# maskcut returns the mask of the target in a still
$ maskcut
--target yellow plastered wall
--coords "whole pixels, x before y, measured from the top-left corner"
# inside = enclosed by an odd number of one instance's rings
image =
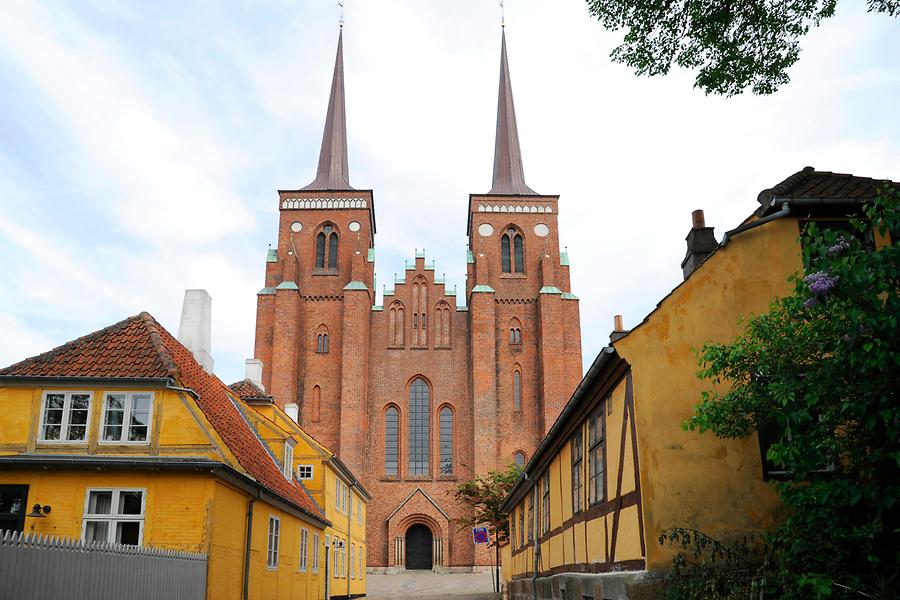
[[[702,393],[713,385],[698,378],[696,352],[706,341],[729,342],[743,330],[739,320],[767,311],[773,298],[791,293],[790,275],[801,268],[798,222],[793,219],[780,219],[737,236],[725,247],[718,250],[648,316],[645,322],[614,344],[619,354],[632,366],[638,437],[648,569],[669,567],[672,554],[655,541],[662,531],[674,526],[696,528],[718,538],[770,526],[779,506],[773,489],[763,481],[757,436],[742,440],[723,440],[710,433],[683,432],[680,424],[690,416]]]

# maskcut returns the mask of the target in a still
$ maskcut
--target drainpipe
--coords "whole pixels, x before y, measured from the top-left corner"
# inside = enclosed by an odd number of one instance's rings
[[[246,521],[246,530],[247,532],[244,553],[244,566],[243,589],[243,600],[248,600],[249,588],[249,575],[251,551],[252,530],[253,518],[253,510],[256,499],[251,497],[248,502],[248,507]]]
[[[736,228],[726,232],[720,245],[722,248],[726,245],[731,237],[748,230],[762,225],[777,219],[788,216],[790,213],[790,203],[786,201],[782,203],[781,210],[765,217],[749,223],[746,223]]]
[[[353,505],[352,502],[352,493],[357,484],[355,482],[350,484],[348,494],[350,501],[350,509],[348,512],[348,522],[347,520],[348,528],[347,532],[348,542],[348,547],[345,552],[349,558],[349,549],[351,546],[352,535],[351,534]],[[351,596],[350,591],[350,578],[347,576],[347,594],[348,600]],[[353,567],[351,564],[349,571],[353,571]]]

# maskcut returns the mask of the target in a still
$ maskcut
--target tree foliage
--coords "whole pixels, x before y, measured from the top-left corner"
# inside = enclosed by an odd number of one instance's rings
[[[507,515],[501,511],[501,507],[505,499],[516,483],[521,473],[521,468],[512,463],[505,471],[490,471],[484,475],[478,475],[472,480],[460,484],[454,492],[454,497],[464,503],[469,509],[469,515],[459,520],[460,527],[487,526],[495,533],[491,545],[506,543],[509,537],[509,525]]]
[[[766,457],[785,479],[775,484],[789,516],[776,528],[766,533],[753,558],[748,555],[743,567],[758,590],[754,597],[789,598],[900,598],[900,357],[900,246],[893,242],[875,250],[865,239],[873,230],[881,236],[900,233],[900,202],[895,188],[885,188],[879,198],[864,208],[865,219],[852,221],[858,236],[808,226],[803,233],[806,276],[796,276],[794,293],[773,303],[768,313],[750,319],[743,334],[730,344],[707,344],[700,353],[701,376],[716,382],[716,391],[706,392],[685,427],[727,438],[742,438],[761,430],[768,433],[770,444]]]
[[[719,0],[680,0],[661,2],[657,0],[587,0],[590,12],[608,29],[628,28],[623,41],[611,54],[614,60],[634,68],[638,75],[666,75],[673,65],[698,70],[695,85],[708,93],[732,96],[750,87],[755,94],[770,94],[789,81],[787,71],[799,58],[800,40],[811,28],[834,14],[837,0],[769,0],[747,1]],[[868,10],[893,16],[900,15],[900,0],[868,0]]]

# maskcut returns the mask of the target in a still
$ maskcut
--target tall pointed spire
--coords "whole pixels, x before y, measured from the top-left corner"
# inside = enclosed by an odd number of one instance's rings
[[[504,27],[502,37],[500,75],[493,175],[493,184],[489,194],[530,195],[539,195],[526,185],[517,128],[514,104],[509,72]]]
[[[327,190],[351,190],[349,178],[344,87],[344,78],[342,40],[342,27],[339,38],[328,107],[316,177],[311,183],[302,189],[322,191]]]

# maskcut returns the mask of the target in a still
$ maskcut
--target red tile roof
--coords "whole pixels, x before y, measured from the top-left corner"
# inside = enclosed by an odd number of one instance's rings
[[[263,401],[274,402],[274,398],[265,392],[253,382],[248,379],[233,383],[228,386],[242,401]]]
[[[274,494],[324,521],[323,513],[299,484],[286,478],[230,396],[227,386],[215,376],[204,371],[188,349],[179,342],[147,312],[142,313],[42,354],[0,370],[0,377],[60,377],[171,378],[179,385],[197,392],[197,403],[212,426],[247,473]]]

